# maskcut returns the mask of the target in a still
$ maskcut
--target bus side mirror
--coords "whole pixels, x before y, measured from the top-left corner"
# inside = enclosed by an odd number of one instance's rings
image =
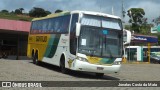
[[[128,30],[123,30],[123,44],[125,45],[130,43],[131,41],[131,32]]]
[[[80,23],[76,23],[76,36],[77,38],[80,34],[81,24]]]

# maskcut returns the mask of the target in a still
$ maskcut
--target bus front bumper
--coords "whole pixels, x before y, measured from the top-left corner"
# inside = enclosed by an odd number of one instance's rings
[[[72,64],[72,70],[81,71],[93,72],[98,73],[118,73],[120,69],[121,65],[122,64],[116,65],[101,65],[93,64],[86,62],[78,60],[75,60]]]

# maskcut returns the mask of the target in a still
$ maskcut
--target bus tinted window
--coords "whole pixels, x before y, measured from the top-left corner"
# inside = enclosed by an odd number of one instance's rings
[[[32,22],[31,33],[68,33],[68,28],[70,20],[70,15],[65,15],[67,16],[63,16],[52,18],[46,19],[34,21]]]
[[[94,26],[98,27],[109,28],[113,29],[120,30],[122,29],[122,25],[120,20],[118,19],[104,17],[100,16],[88,15],[84,15],[81,21],[82,25]]]

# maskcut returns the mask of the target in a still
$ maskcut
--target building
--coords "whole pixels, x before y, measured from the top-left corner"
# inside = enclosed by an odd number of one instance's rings
[[[21,21],[14,20],[0,19],[0,57],[7,58],[11,56],[12,56],[16,59],[17,59],[21,58],[18,56],[26,56],[27,50],[28,34],[29,34],[31,22]]]
[[[150,53],[153,52],[160,52],[160,48],[159,46],[155,46],[158,42],[158,38],[154,36],[143,35],[133,34],[132,36],[131,43],[127,46],[125,48],[125,54],[124,54],[128,61],[132,61],[134,62],[138,61],[143,62],[149,62],[150,60]]]

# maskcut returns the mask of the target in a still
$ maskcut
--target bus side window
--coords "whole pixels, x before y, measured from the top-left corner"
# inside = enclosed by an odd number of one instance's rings
[[[69,24],[70,20],[70,15],[65,15],[67,16],[63,16],[60,21],[61,21],[60,28],[60,32],[63,33],[68,33],[69,30],[68,29]]]
[[[78,14],[73,14],[72,17],[72,19],[70,31],[70,53],[75,55],[76,53],[77,43],[77,39],[75,33],[76,35],[76,22],[78,22]]]

